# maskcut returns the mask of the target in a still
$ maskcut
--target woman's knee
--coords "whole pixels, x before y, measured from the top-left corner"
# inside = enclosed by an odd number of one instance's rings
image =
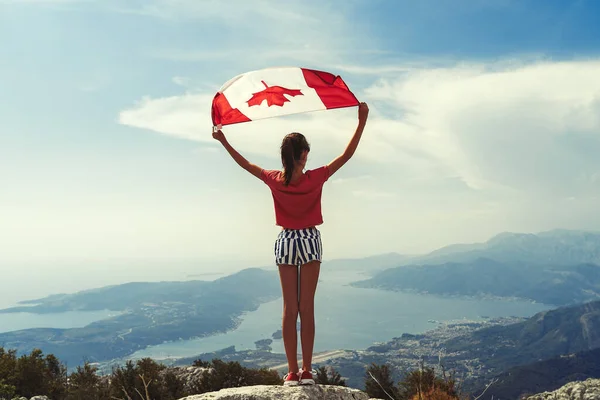
[[[302,315],[307,316],[314,315],[314,301],[315,300],[311,299],[310,300],[300,301],[299,308],[299,313],[302,317]]]
[[[297,319],[299,312],[299,308],[297,304],[284,304],[283,311],[283,316],[287,318]]]

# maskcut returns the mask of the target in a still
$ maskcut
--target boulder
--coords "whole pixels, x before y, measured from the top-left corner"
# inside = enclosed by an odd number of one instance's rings
[[[554,391],[541,393],[525,398],[529,400],[600,400],[600,379],[593,379],[591,378],[584,381],[571,382]]]
[[[368,395],[364,392],[360,390],[340,386],[328,385],[313,385],[286,387],[282,385],[258,385],[235,388],[231,388],[223,389],[219,391],[186,397],[180,400],[271,400],[275,399],[298,400],[370,400]]]

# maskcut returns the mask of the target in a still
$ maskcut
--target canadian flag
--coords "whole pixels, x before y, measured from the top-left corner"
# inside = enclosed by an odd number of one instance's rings
[[[278,68],[270,68],[244,73],[233,78],[224,84],[214,97],[212,105],[212,120],[215,127],[292,114],[347,107],[356,106],[360,103],[340,76],[327,72],[295,67],[282,67]]]

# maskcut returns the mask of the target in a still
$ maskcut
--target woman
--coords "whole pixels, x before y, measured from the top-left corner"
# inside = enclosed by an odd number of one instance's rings
[[[321,196],[323,184],[352,157],[358,145],[367,121],[369,109],[366,103],[360,103],[358,107],[358,125],[352,138],[343,153],[328,164],[316,169],[304,171],[310,147],[304,136],[299,133],[291,133],[285,136],[281,145],[281,157],[284,171],[272,170],[265,170],[249,162],[230,145],[221,130],[213,132],[213,138],[219,141],[240,166],[267,184],[273,196],[276,219],[276,224],[283,227],[275,242],[275,256],[279,271],[282,288],[283,302],[282,334],[288,365],[288,372],[284,378],[284,385],[313,384],[312,357],[315,332],[314,311],[314,300],[319,274],[322,255],[322,246],[320,233],[316,226],[323,223],[321,211]],[[296,326],[298,315],[300,315],[301,324],[302,370],[298,369],[297,350],[297,331]]]

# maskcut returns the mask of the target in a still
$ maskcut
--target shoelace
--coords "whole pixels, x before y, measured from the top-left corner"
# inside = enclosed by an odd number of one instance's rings
[[[288,372],[283,378],[284,380],[288,380],[286,379],[293,373]],[[299,377],[297,373],[296,372],[296,376]]]
[[[311,371],[307,371],[305,372],[310,372],[313,377],[313,378],[317,375],[317,371],[313,369]],[[302,370],[298,373],[300,373],[300,376],[302,372],[306,370]]]

